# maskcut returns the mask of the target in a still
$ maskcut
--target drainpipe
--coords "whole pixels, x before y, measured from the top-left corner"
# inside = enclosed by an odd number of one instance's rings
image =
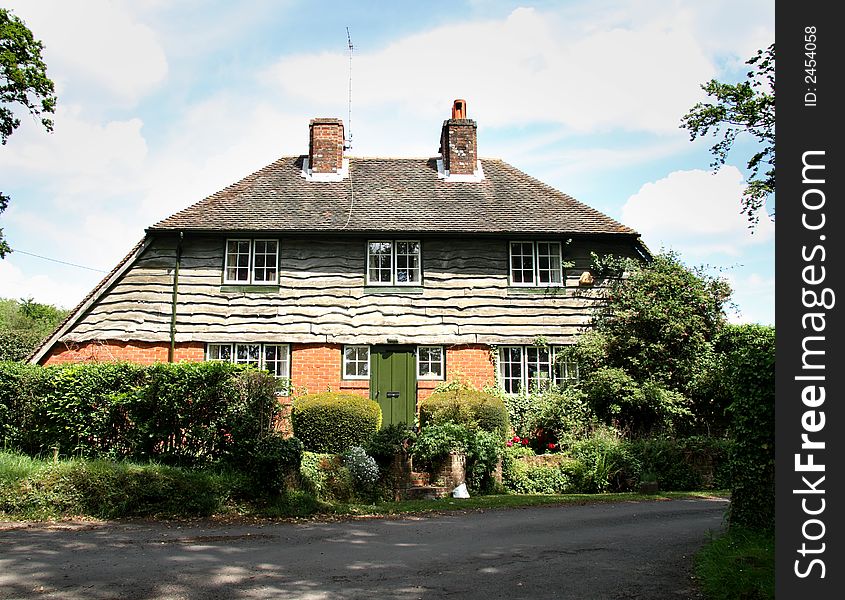
[[[177,307],[178,286],[179,272],[181,261],[184,233],[180,230],[177,243],[175,264],[173,281],[172,304],[172,308],[170,328],[170,347],[168,353],[168,362],[173,363],[175,360],[175,347]]]

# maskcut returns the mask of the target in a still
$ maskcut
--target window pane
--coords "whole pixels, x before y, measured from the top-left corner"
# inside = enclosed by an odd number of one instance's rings
[[[542,284],[561,284],[561,273],[560,243],[554,242],[537,242],[538,271],[538,281]]]
[[[522,347],[501,347],[499,357],[500,379],[503,388],[506,393],[518,394],[522,386]]]
[[[413,241],[396,241],[396,283],[418,283],[420,280],[420,246],[419,242]]]
[[[369,346],[346,346],[344,349],[344,378],[367,378],[369,375]]]
[[[391,283],[392,243],[387,241],[377,241],[368,243],[368,278],[371,283]]]
[[[534,282],[534,248],[532,243],[518,242],[513,242],[510,244],[511,254],[511,282],[518,284],[530,284]]]
[[[253,279],[257,282],[273,282],[277,281],[278,242],[274,240],[255,240]]]
[[[232,358],[232,348],[230,344],[208,344],[206,356],[206,360],[218,360],[226,362],[231,362]]]
[[[289,348],[287,345],[264,345],[264,368],[276,377],[281,378],[290,378]]]
[[[425,379],[443,379],[443,347],[422,346],[418,348],[418,377]]]
[[[247,364],[259,368],[260,364],[261,347],[260,344],[235,344],[235,357],[234,362],[240,364]]]
[[[229,240],[227,243],[226,260],[226,281],[249,282],[249,270],[250,244],[249,240]]]
[[[546,389],[551,381],[551,367],[550,352],[548,348],[526,347],[526,357],[527,379],[530,391]]]
[[[558,354],[562,349],[562,347],[554,347],[554,365],[555,383],[558,385],[562,385],[569,381],[577,381],[579,378],[579,370],[578,363],[573,360],[558,360]]]

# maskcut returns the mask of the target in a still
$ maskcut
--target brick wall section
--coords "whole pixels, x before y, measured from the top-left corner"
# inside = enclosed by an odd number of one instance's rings
[[[342,169],[344,138],[344,128],[341,120],[330,118],[319,118],[310,120],[309,129],[309,164],[313,173],[335,173]]]
[[[292,344],[291,349],[291,383],[297,396],[306,393],[317,393],[329,390],[337,392],[352,393],[369,397],[369,380],[342,380],[342,345],[334,344]]]
[[[53,365],[69,363],[89,362],[128,361],[145,365],[168,361],[169,342],[130,342],[107,340],[67,344],[61,343],[56,344],[41,362],[45,365]],[[198,342],[176,343],[174,358],[176,362],[189,361],[204,361],[205,344]]]
[[[492,359],[489,346],[483,345],[461,345],[446,348],[446,375],[448,380],[461,379],[478,389],[482,389],[486,385],[495,385],[495,366]]]
[[[477,159],[477,126],[474,120],[468,119],[449,119],[444,122],[441,137],[441,153],[444,163],[444,169],[450,171],[450,174],[462,174],[473,175],[476,169]]]

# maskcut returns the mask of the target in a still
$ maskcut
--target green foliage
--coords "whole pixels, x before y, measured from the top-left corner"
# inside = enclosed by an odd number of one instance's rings
[[[208,362],[159,365],[143,367],[127,363],[85,363],[53,367],[0,363],[0,433],[4,446],[36,454],[58,447],[63,455],[120,458],[155,459],[163,462],[194,465],[224,461],[243,464],[250,456],[258,439],[272,428],[281,411],[275,392],[275,379],[268,374],[225,363]]]
[[[726,479],[728,455],[730,444],[727,440],[701,437],[673,439],[660,438],[632,440],[627,443],[627,453],[631,460],[624,468],[624,472],[629,481],[646,480],[645,474],[652,474],[663,490],[681,491],[728,487]]]
[[[19,301],[11,299],[0,299],[0,361],[22,361],[39,345],[44,338],[52,332],[67,315],[68,311],[50,305],[37,303],[30,299],[23,299]]]
[[[708,600],[771,600],[775,598],[775,540],[773,531],[760,532],[738,527],[731,527],[727,532],[709,542],[695,557],[696,575]]]
[[[493,487],[493,475],[503,451],[503,444],[498,434],[448,421],[438,425],[430,425],[422,429],[411,450],[415,468],[425,468],[430,471],[434,471],[450,452],[465,453],[467,460],[467,485],[472,492],[489,492]]]
[[[584,473],[583,465],[578,461],[560,454],[547,457],[535,457],[529,449],[518,447],[505,448],[502,468],[504,486],[511,492],[522,494],[560,494],[577,492],[580,488]]]
[[[705,136],[712,131],[712,136],[722,136],[710,149],[714,159],[711,167],[717,170],[724,165],[737,137],[744,133],[750,135],[762,148],[751,156],[747,163],[750,174],[743,196],[741,212],[747,216],[751,224],[756,224],[759,218],[759,211],[768,196],[775,193],[775,44],[771,44],[766,50],[758,50],[757,54],[745,63],[754,67],[747,74],[747,81],[734,84],[726,84],[713,79],[701,87],[716,103],[698,103],[682,118],[681,127],[689,130],[691,140]],[[765,174],[760,173],[761,168],[766,168]]]
[[[355,483],[349,470],[343,465],[340,455],[321,453],[306,452],[303,454],[300,471],[300,481],[303,489],[320,500],[327,501],[348,502],[355,498]]]
[[[403,423],[392,424],[382,428],[372,438],[366,448],[367,453],[375,459],[380,465],[385,466],[390,463],[397,454],[409,451],[413,444],[416,438],[416,433],[407,425]]]
[[[299,474],[303,453],[303,444],[295,437],[285,438],[275,432],[267,432],[256,440],[245,472],[249,473],[253,480],[255,486],[261,493],[278,496],[288,488],[293,479]]]
[[[774,527],[775,394],[775,332],[773,328],[757,325],[732,325],[727,327],[716,344],[723,356],[723,375],[733,400],[729,408],[732,419],[731,435],[734,441],[731,463],[732,488],[729,524],[761,530]]]
[[[562,389],[553,388],[544,392],[533,401],[533,413],[530,421],[532,431],[547,443],[554,443],[564,447],[571,445],[576,440],[584,437],[596,426],[595,413],[587,401],[587,397],[579,387],[570,387]]]
[[[377,403],[359,395],[328,392],[303,396],[294,400],[291,417],[295,436],[302,440],[307,450],[314,452],[341,453],[354,445],[365,446],[379,429],[382,419],[381,409]]]
[[[5,8],[0,8],[0,144],[5,145],[8,138],[20,124],[20,120],[16,115],[14,108],[25,108],[32,116],[41,117],[41,123],[48,132],[53,130],[53,122],[49,115],[55,112],[56,101],[54,83],[46,76],[46,66],[42,58],[43,44],[35,38],[24,22]],[[3,232],[0,228],[0,258],[4,257],[11,250],[3,238]],[[4,212],[10,198],[0,192],[0,213]]]
[[[588,493],[600,493],[610,491],[618,491],[629,489],[632,483],[624,477],[624,467],[634,462],[622,438],[613,429],[598,429],[591,436],[573,444],[569,452],[571,456],[583,465],[583,472],[581,484],[581,491]]]
[[[0,515],[4,514],[29,518],[53,518],[65,515],[85,515],[102,518],[115,518],[135,516],[207,516],[220,509],[229,498],[231,491],[240,485],[240,476],[234,474],[191,471],[156,464],[144,465],[96,460],[75,459],[54,464],[29,459],[27,465],[17,464],[17,473],[11,474],[6,469],[9,458],[16,455],[0,454],[0,511]]]
[[[629,263],[627,276],[609,280],[604,305],[594,314],[592,330],[584,335],[566,354],[566,358],[576,360],[581,366],[582,384],[598,417],[608,423],[617,422],[631,433],[645,435],[668,430],[683,433],[698,429],[707,431],[708,423],[703,419],[718,413],[718,408],[708,396],[713,389],[712,367],[715,363],[713,341],[725,323],[724,306],[731,292],[724,280],[686,268],[673,253],[657,255],[649,264]],[[698,408],[706,409],[700,414],[693,411]]]
[[[485,431],[494,432],[504,439],[509,430],[507,409],[501,398],[484,392],[461,386],[456,388],[436,390],[431,396],[419,402],[420,423],[423,428],[429,425],[436,425],[450,422],[467,426],[471,428],[477,427]]]

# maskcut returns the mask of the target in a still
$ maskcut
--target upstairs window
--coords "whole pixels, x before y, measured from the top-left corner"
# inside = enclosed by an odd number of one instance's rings
[[[519,241],[510,243],[510,284],[516,286],[561,286],[563,279],[561,247],[560,242],[545,242]]]
[[[367,285],[421,285],[421,243],[417,240],[374,240],[367,243]]]
[[[278,240],[260,239],[227,239],[226,244],[226,249],[224,271],[224,283],[231,284],[254,284],[261,285],[278,283],[278,266],[279,244]]]
[[[577,380],[579,376],[577,363],[569,361],[557,361],[558,355],[563,347],[559,346],[538,347],[534,346],[504,346],[499,348],[498,363],[500,385],[507,394],[517,394],[524,390],[531,392],[545,389],[551,385],[563,385],[568,381]]]
[[[223,344],[215,343],[206,345],[206,361],[216,360],[249,365],[268,371],[277,378],[290,379],[290,346],[285,344],[237,343],[229,343]]]

